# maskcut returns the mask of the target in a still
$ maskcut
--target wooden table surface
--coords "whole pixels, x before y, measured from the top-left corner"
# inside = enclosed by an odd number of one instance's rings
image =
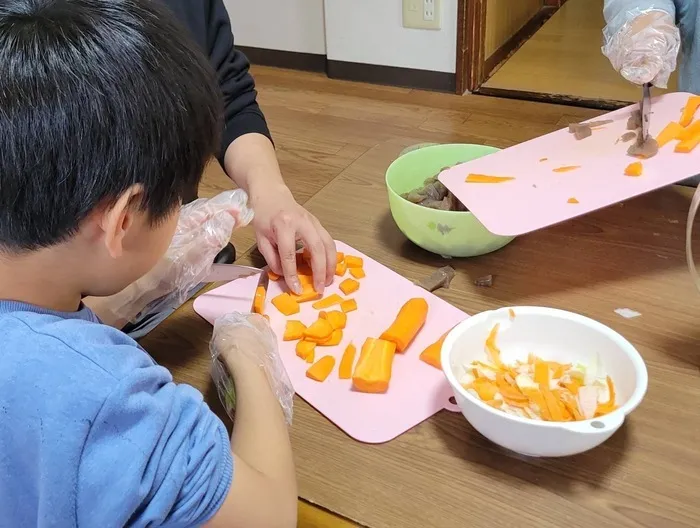
[[[647,363],[650,381],[646,399],[611,440],[587,454],[559,460],[523,459],[505,452],[478,435],[459,414],[443,412],[385,445],[364,445],[349,438],[298,397],[292,434],[301,498],[371,528],[452,527],[584,528],[630,527],[663,528],[700,526],[700,298],[686,270],[684,252],[684,224],[690,200],[689,189],[669,188],[515,240],[503,250],[481,258],[450,261],[458,271],[451,288],[437,294],[470,314],[507,305],[545,305],[582,313],[614,328],[636,345]],[[333,235],[408,278],[419,279],[446,261],[412,246],[397,229],[389,213],[382,173],[403,148],[417,142],[414,133],[384,138],[345,164],[339,174],[304,202]],[[141,342],[154,358],[172,370],[177,381],[190,383],[203,391],[214,409],[224,416],[208,376],[210,326],[196,316],[189,303]],[[472,280],[486,274],[495,275],[493,288],[476,288]],[[638,319],[625,319],[613,312],[617,308],[630,308],[643,313]],[[252,247],[251,233],[242,232],[235,235],[239,249]],[[240,263],[262,264],[253,249],[241,257]]]

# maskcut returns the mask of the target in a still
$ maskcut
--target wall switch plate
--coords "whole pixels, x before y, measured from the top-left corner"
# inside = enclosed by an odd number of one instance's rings
[[[441,29],[441,13],[440,6],[441,0],[403,0],[403,27],[415,29],[428,29],[437,30]]]

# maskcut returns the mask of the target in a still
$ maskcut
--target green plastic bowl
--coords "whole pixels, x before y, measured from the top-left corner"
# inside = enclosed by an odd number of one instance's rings
[[[415,244],[426,250],[443,256],[456,257],[470,257],[486,254],[499,249],[512,241],[514,237],[506,237],[490,233],[471,212],[443,211],[422,207],[404,199],[400,195],[420,187],[426,179],[437,174],[443,168],[491,154],[500,150],[493,147],[468,144],[446,144],[429,146],[407,152],[394,161],[387,170],[386,177],[390,209],[394,220],[402,233]]]

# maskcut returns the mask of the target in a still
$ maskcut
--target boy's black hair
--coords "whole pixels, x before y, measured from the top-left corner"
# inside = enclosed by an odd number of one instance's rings
[[[33,250],[54,245],[74,236],[81,222],[99,205],[112,202],[133,184],[141,184],[145,191],[141,206],[155,223],[169,214],[198,183],[207,160],[219,149],[221,102],[213,71],[207,61],[164,5],[155,0],[0,0],[0,249],[12,252]]]

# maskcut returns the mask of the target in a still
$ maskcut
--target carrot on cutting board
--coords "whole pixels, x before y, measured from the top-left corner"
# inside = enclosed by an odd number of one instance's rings
[[[494,176],[482,174],[470,174],[466,177],[465,182],[468,183],[493,184],[506,182],[515,179],[514,177],[498,176]]]
[[[341,302],[340,306],[342,311],[345,313],[353,312],[353,311],[357,310],[357,303],[355,299],[348,299],[346,300]]]
[[[363,259],[360,257],[350,255],[346,255],[345,257],[345,261],[347,265],[348,268],[359,268],[363,267]]]
[[[336,262],[335,274],[340,277],[344,276],[347,270],[347,263],[343,260],[337,263]]]
[[[693,151],[697,146],[700,142],[700,134],[699,134],[691,138],[680,141],[675,147],[674,151],[678,153],[689,153]]]
[[[558,167],[553,169],[553,172],[558,173],[563,173],[572,171],[576,170],[580,168],[580,166],[561,166],[563,167]]]
[[[574,197],[570,197],[567,201],[568,204],[578,204],[580,203],[578,199]]]
[[[328,338],[318,342],[318,345],[327,347],[332,346],[336,346],[340,344],[342,340],[343,336],[343,331],[340,329],[335,329]]]
[[[266,290],[264,286],[258,286],[256,289],[254,298],[253,307],[253,312],[262,315],[264,314],[264,310],[266,295]]]
[[[412,298],[403,305],[391,326],[381,335],[381,339],[395,343],[398,352],[404,352],[408,347],[425,323],[428,312],[428,302],[423,298],[417,298]]]
[[[316,343],[309,341],[302,340],[297,343],[295,349],[297,354],[301,359],[306,360],[309,356],[313,354],[316,347]]]
[[[315,381],[321,382],[325,381],[332,371],[335,365],[335,357],[328,355],[323,357],[313,364],[306,372],[307,377]]]
[[[358,281],[349,278],[342,281],[339,286],[340,290],[346,295],[352,294],[358,290],[360,285]]]
[[[304,337],[304,333],[307,327],[301,321],[295,320],[288,320],[286,323],[283,338],[284,341],[290,341],[299,340]]]
[[[272,303],[284,316],[289,316],[297,314],[300,310],[299,303],[291,297],[289,293],[283,293],[272,299]]]
[[[449,332],[447,332],[441,336],[439,340],[434,343],[430,345],[420,354],[419,359],[428,364],[438,369],[442,369],[441,362],[441,352],[443,343]]]
[[[361,279],[365,277],[366,275],[363,268],[361,267],[358,267],[354,268],[350,268],[350,275],[356,279]]]
[[[304,330],[304,339],[310,341],[318,343],[322,342],[330,338],[333,332],[333,326],[325,319],[319,318]]]
[[[668,143],[673,140],[680,139],[682,135],[686,129],[677,122],[669,122],[659,134],[657,135],[656,139],[659,149]]]
[[[383,393],[387,391],[390,383],[393,362],[396,349],[396,345],[392,342],[386,341],[381,339],[367,338],[361,349],[360,357],[358,361],[352,376],[353,388],[358,391],[368,393]]]
[[[337,305],[343,302],[343,298],[337,294],[332,294],[314,303],[312,306],[314,309],[321,310]]]
[[[700,96],[693,95],[689,97],[683,110],[679,122],[679,124],[685,127],[691,124],[693,120],[698,107],[700,107]]]
[[[344,312],[337,310],[326,312],[324,318],[330,323],[334,330],[341,329],[345,329],[347,322],[347,316]]]
[[[339,263],[345,260],[345,256],[344,253],[340,252],[337,252],[336,255],[336,263]]]
[[[641,162],[633,162],[628,165],[625,169],[624,174],[627,176],[637,177],[642,175],[643,171],[643,167]]]
[[[346,348],[341,359],[339,370],[339,379],[349,379],[352,377],[352,373],[356,352],[356,348],[351,342]]]
[[[303,290],[301,294],[289,293],[292,299],[299,303],[303,303],[308,302],[319,299],[322,296],[312,288],[314,287],[310,287],[306,286]]]

